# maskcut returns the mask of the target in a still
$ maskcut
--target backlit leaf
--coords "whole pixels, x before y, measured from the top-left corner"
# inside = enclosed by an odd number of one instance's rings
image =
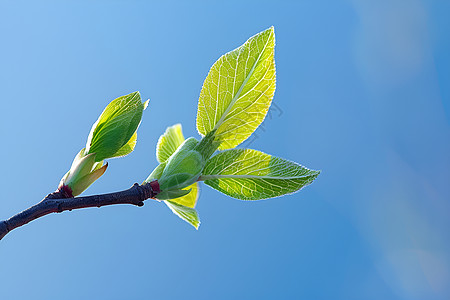
[[[157,159],[160,163],[166,161],[176,150],[183,142],[185,139],[182,132],[182,128],[181,124],[176,124],[172,126],[167,128],[164,134],[160,136],[157,145],[156,153]]]
[[[129,147],[121,148],[126,146],[135,133],[141,121],[143,111],[147,105],[147,102],[142,103],[139,92],[135,92],[128,95],[120,97],[112,101],[104,110],[92,127],[86,146],[86,154],[96,153],[96,161],[101,161],[107,158],[115,157],[117,152],[122,153],[131,152],[135,144],[131,143]]]
[[[178,204],[193,208],[195,207],[198,197],[199,191],[199,187],[197,182],[187,187],[182,190],[187,190],[191,189],[191,191],[187,195],[177,198],[171,200],[172,202],[176,202]]]
[[[129,141],[116,152],[112,157],[120,157],[125,156],[132,152],[134,149],[136,145],[137,141],[137,130],[132,136]]]
[[[220,150],[234,148],[249,137],[264,120],[272,100],[276,85],[274,54],[275,37],[273,27],[253,36],[243,45],[219,58],[212,67],[203,85],[200,95],[197,114],[197,129],[203,136],[216,129],[215,135],[217,140],[221,141]]]
[[[169,201],[164,201],[167,205],[172,211],[175,214],[185,221],[189,223],[197,229],[199,228],[200,222],[198,214],[196,210],[192,208],[178,204],[172,201],[173,200],[167,200]]]
[[[206,184],[232,197],[243,200],[256,200],[275,197],[294,192],[311,183],[319,175],[319,171],[310,170],[294,162],[285,159],[274,157],[259,151],[247,149],[234,149],[222,152],[214,156],[207,162],[202,175],[199,180],[204,180]]]

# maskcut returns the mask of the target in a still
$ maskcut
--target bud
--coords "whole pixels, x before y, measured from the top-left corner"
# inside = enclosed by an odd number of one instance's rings
[[[161,192],[157,197],[159,199],[163,199],[161,197],[169,199],[180,197],[188,193],[190,190],[181,190],[196,182],[201,174],[202,171],[205,164],[205,161],[202,155],[194,149],[199,143],[196,139],[192,137],[184,141],[184,142],[170,157],[166,162],[167,163],[158,181],[160,186]]]
[[[70,169],[61,180],[58,190],[64,191],[66,195],[72,196],[76,196],[80,194],[85,190],[95,181],[103,175],[107,168],[108,164],[104,164],[104,159],[124,156],[130,153],[134,150],[137,139],[137,129],[141,121],[143,110],[148,106],[148,101],[142,103],[139,92],[135,92],[128,95],[120,97],[110,102],[98,119],[93,125],[87,140],[86,147],[81,150],[75,158]]]
[[[191,192],[191,189],[184,190],[180,189],[176,189],[172,190],[169,190],[163,191],[159,193],[156,195],[156,199],[161,200],[169,200],[179,198],[188,194]]]
[[[95,161],[95,153],[84,156],[83,155],[86,149],[82,149],[75,158],[70,169],[61,180],[58,189],[60,190],[64,190],[70,195],[74,197],[82,193],[86,189],[95,181],[104,174],[109,164],[102,162],[104,161],[98,162]]]

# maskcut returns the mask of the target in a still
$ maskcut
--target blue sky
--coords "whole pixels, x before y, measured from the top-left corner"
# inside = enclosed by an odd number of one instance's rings
[[[323,171],[315,183],[296,194],[265,201],[251,202],[236,201],[202,185],[198,208],[202,222],[198,232],[175,216],[161,203],[148,201],[144,207],[120,206],[75,211],[44,217],[12,232],[0,242],[0,299],[386,299],[448,299],[450,295],[450,126],[450,1],[409,0],[345,1],[177,1],[0,1],[0,6],[0,40],[1,135],[0,220],[32,205],[55,189],[77,153],[84,145],[91,126],[106,105],[116,97],[138,90],[151,102],[144,115],[135,152],[125,158],[112,160],[106,174],[84,193],[95,194],[121,190],[144,180],[156,164],[155,144],[167,126],[182,122],[185,136],[199,137],[195,127],[196,106],[202,83],[214,61],[256,33],[274,25],[276,36],[277,89],[271,114],[246,145]]]

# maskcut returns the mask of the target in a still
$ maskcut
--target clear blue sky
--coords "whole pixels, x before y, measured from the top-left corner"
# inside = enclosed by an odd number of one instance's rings
[[[198,207],[202,223],[198,232],[171,213],[162,203],[148,201],[144,207],[120,206],[75,211],[47,216],[16,230],[0,242],[0,299],[409,299],[450,299],[450,288],[450,46],[450,1],[408,0],[339,1],[333,0],[277,1],[10,1],[0,0],[0,135],[2,142],[0,149],[0,220],[30,206],[55,189],[76,154],[84,145],[92,123],[111,99],[138,90],[151,101],[142,121],[136,151],[126,158],[111,160],[107,173],[84,194],[94,194],[121,190],[144,180],[156,164],[155,147],[158,138],[167,126],[182,122],[185,135],[198,137],[195,127],[196,106],[202,83],[215,59],[242,44],[250,36],[274,24],[276,33],[277,90],[274,99],[275,107],[249,146],[323,171],[315,183],[296,194],[266,201],[246,202],[231,199],[203,185]]]

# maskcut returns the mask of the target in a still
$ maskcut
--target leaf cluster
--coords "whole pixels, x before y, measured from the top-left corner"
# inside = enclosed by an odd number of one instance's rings
[[[250,149],[235,149],[244,141],[261,125],[269,109],[276,88],[276,75],[274,55],[275,41],[274,27],[272,27],[249,38],[244,44],[220,57],[212,66],[203,84],[198,103],[196,126],[202,138],[198,140],[193,137],[185,139],[180,123],[169,127],[159,139],[156,148],[156,158],[159,164],[143,183],[153,182],[158,184],[160,191],[155,197],[163,202],[178,216],[198,229],[200,222],[196,207],[199,191],[199,182],[203,181],[207,185],[233,198],[244,200],[257,200],[271,198],[295,192],[312,182],[320,173],[288,160]],[[60,188],[69,190],[74,195],[82,192],[106,171],[105,159],[127,155],[134,150],[137,139],[137,130],[148,101],[142,103],[139,92],[116,98],[107,106],[92,128],[85,148],[77,155],[71,168],[61,181]]]
[[[197,228],[200,222],[195,207],[199,192],[198,181],[202,181],[211,187],[233,198],[244,200],[257,200],[271,198],[295,192],[312,182],[320,173],[288,160],[272,156],[256,150],[235,148],[249,137],[263,121],[270,107],[275,90],[276,78],[274,55],[275,37],[273,26],[247,40],[242,46],[221,56],[213,65],[203,85],[199,98],[196,124],[198,132],[203,136],[198,143],[194,138],[184,139],[181,125],[177,124],[168,128],[158,141],[156,153],[160,164],[145,181],[159,180],[163,194],[155,197],[165,202],[174,213]],[[186,147],[187,141],[191,141],[189,151],[182,151]],[[223,150],[216,154],[216,150]]]

